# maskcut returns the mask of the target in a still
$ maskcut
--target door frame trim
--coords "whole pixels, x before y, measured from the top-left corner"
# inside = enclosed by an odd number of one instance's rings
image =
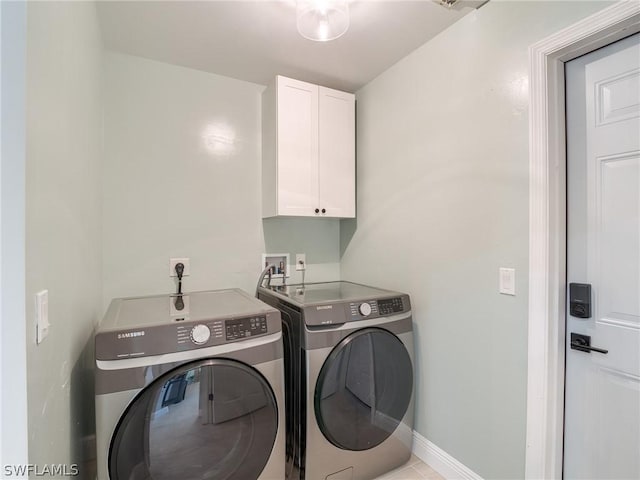
[[[622,1],[600,11],[530,46],[529,51],[530,82],[529,145],[529,291],[527,409],[525,473],[527,479],[562,479],[564,404],[566,238],[566,172],[564,63],[620,39],[640,31],[640,1]]]

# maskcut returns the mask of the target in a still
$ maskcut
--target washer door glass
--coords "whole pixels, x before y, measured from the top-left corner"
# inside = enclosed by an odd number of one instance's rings
[[[403,344],[396,336],[385,330],[373,328],[359,330],[343,339],[329,355],[320,372],[316,386],[314,398],[315,413],[320,429],[327,439],[339,448],[350,450],[366,450],[379,445],[395,431],[407,411],[411,398],[413,386],[413,374],[411,360]]]
[[[143,390],[130,405],[121,419],[112,438],[109,456],[110,480],[200,480],[255,479],[261,474],[269,458],[276,438],[278,421],[276,401],[272,390],[260,373],[245,364],[230,360],[211,359],[183,365],[160,377]]]

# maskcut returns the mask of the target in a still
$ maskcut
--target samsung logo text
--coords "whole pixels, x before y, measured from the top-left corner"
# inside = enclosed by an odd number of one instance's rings
[[[118,339],[125,339],[129,338],[140,337],[145,335],[145,331],[133,331],[135,332],[131,332],[119,333],[117,336]]]

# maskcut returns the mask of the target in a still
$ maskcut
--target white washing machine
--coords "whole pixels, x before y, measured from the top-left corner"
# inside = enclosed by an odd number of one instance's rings
[[[283,285],[258,288],[259,298],[281,310],[285,351],[287,454],[287,480],[371,480],[407,462],[411,457],[413,434],[414,396],[414,354],[411,307],[409,295],[342,281],[294,285]]]
[[[98,330],[95,341],[96,373],[96,419],[98,480],[282,480],[284,476],[285,448],[283,355],[280,312],[238,289],[184,294],[181,298],[167,295],[113,300]]]

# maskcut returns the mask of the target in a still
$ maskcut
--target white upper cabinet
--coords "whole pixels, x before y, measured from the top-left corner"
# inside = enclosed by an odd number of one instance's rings
[[[350,218],[355,217],[355,96],[351,94],[283,77],[279,75],[263,94],[263,217],[282,216],[309,216]]]
[[[319,199],[320,208],[326,210],[325,216],[349,218],[355,217],[355,98],[353,94],[343,92],[319,86],[319,149],[318,169]]]

